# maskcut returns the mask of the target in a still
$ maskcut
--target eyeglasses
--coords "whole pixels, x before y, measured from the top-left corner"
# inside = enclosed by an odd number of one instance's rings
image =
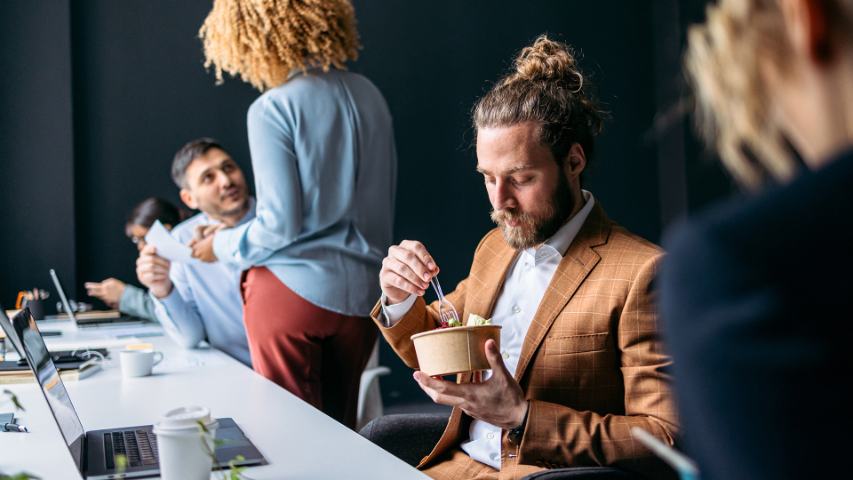
[[[137,245],[141,244],[145,244],[145,238],[143,237],[138,237],[132,235],[128,237],[133,244]]]

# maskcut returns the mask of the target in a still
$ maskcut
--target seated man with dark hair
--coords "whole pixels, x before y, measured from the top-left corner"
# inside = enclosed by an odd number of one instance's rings
[[[516,70],[498,83],[475,107],[473,121],[476,132],[477,170],[482,174],[498,228],[486,234],[475,251],[470,273],[448,297],[464,321],[473,313],[502,326],[500,346],[490,339],[484,344],[492,372],[485,381],[458,384],[415,372],[416,382],[436,402],[454,407],[444,434],[419,467],[434,478],[519,478],[547,467],[606,465],[653,473],[660,466],[649,451],[631,437],[631,427],[640,427],[671,446],[678,429],[667,367],[672,363],[660,340],[652,285],[662,256],[660,249],[612,222],[590,192],[582,190],[580,177],[593,153],[593,139],[602,126],[601,113],[586,92],[588,87],[568,46],[541,37],[517,57]],[[410,336],[439,326],[437,303],[427,306],[421,298],[439,267],[421,242],[405,241],[389,250],[379,277],[383,295],[372,315],[388,342],[410,367],[419,368]]]
[[[204,340],[250,367],[251,359],[244,325],[240,289],[240,270],[220,262],[173,263],[158,255],[153,245],[147,245],[141,251],[137,264],[137,274],[141,283],[147,286],[154,301],[156,316],[172,339],[187,348],[195,347]],[[254,201],[250,196],[243,172],[223,147],[211,138],[202,138],[187,143],[176,153],[172,166],[172,177],[179,189],[180,198],[188,207],[202,211],[176,226],[171,233],[181,243],[190,244],[205,230],[242,224],[255,216]]]

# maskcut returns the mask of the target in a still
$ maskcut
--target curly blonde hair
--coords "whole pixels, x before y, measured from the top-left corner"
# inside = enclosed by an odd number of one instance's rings
[[[780,125],[773,115],[773,99],[764,79],[762,68],[766,59],[783,75],[788,73],[790,67],[788,59],[792,47],[785,29],[784,17],[778,0],[720,0],[717,5],[708,6],[706,24],[691,27],[688,33],[688,47],[685,57],[685,68],[695,96],[697,127],[708,144],[716,147],[725,166],[740,183],[749,188],[758,188],[768,177],[784,182],[794,176],[797,166]],[[853,20],[853,0],[835,0],[831,6],[838,19]]]
[[[580,69],[572,49],[566,44],[549,39],[546,35],[541,35],[529,46],[524,48],[515,59],[514,70],[501,79],[484,97],[477,102],[473,110],[473,123],[476,131],[481,128],[509,126],[528,121],[540,124],[540,141],[550,149],[556,161],[563,162],[573,143],[579,143],[589,159],[593,156],[594,137],[601,132],[606,114],[599,106],[589,91],[591,84]]]
[[[284,83],[292,70],[320,67],[326,72],[332,67],[344,69],[346,60],[356,60],[360,46],[353,6],[348,0],[215,0],[212,8],[199,31],[205,54],[205,68],[214,67],[217,84],[223,83],[223,72],[238,76],[259,90],[264,91]]]

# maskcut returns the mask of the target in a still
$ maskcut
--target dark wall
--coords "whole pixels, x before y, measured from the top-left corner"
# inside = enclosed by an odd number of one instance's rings
[[[88,0],[71,2],[71,13],[74,77],[74,108],[77,222],[77,261],[79,272],[78,293],[82,293],[82,281],[99,281],[110,276],[135,283],[134,261],[137,248],[124,237],[124,224],[127,214],[136,203],[149,196],[159,196],[179,204],[178,191],[168,175],[174,151],[189,140],[203,135],[218,138],[250,176],[251,172],[246,134],[245,113],[256,93],[248,86],[234,80],[218,87],[202,66],[203,58],[197,32],[210,6],[210,2],[132,1]]]
[[[210,0],[93,0],[15,1],[4,2],[0,36],[3,86],[0,131],[4,262],[0,282],[0,301],[9,304],[18,288],[48,285],[47,266],[56,266],[81,298],[83,281],[115,277],[135,283],[135,248],[123,235],[124,216],[140,200],[153,194],[179,202],[168,172],[173,152],[189,139],[204,136],[219,137],[246,171],[250,171],[245,125],[246,108],[259,93],[236,79],[215,87],[213,76],[205,71],[197,31],[210,7]],[[574,45],[612,120],[608,122],[584,183],[615,220],[654,241],[673,214],[692,206],[693,182],[703,204],[728,186],[724,177],[709,177],[703,169],[707,163],[684,162],[684,151],[699,152],[686,128],[663,136],[650,133],[657,114],[680,97],[667,86],[680,73],[678,58],[685,20],[700,15],[703,1],[654,0],[593,2],[557,0],[519,1],[502,0],[405,2],[389,0],[355,0],[364,50],[352,69],[370,77],[385,94],[394,117],[399,158],[395,237],[423,240],[442,267],[442,280],[448,290],[466,275],[476,243],[492,225],[488,218],[489,204],[476,167],[469,116],[472,103],[506,72],[517,52],[543,32]],[[394,367],[395,375],[384,381],[385,393],[408,399],[420,394],[405,368],[386,348],[381,361]],[[658,175],[667,164],[680,166],[682,174]],[[690,17],[677,8],[687,3]],[[687,137],[686,146],[671,139]]]
[[[644,144],[641,134],[654,116],[651,28],[648,2],[629,2],[614,12],[612,6],[555,0],[537,2],[537,8],[522,8],[520,2],[373,2],[356,2],[364,48],[353,69],[370,77],[384,93],[394,116],[400,162],[396,230],[399,238],[421,238],[441,262],[446,283],[453,285],[466,274],[470,255],[483,233],[490,227],[487,198],[475,165],[469,117],[470,106],[508,67],[517,50],[545,31],[576,46],[612,117],[601,139],[598,157],[593,161],[587,184],[616,220],[654,240],[660,231],[656,168],[653,145]],[[218,136],[249,171],[245,131],[245,110],[257,93],[233,78],[218,88],[201,66],[203,59],[196,33],[209,7],[209,2],[100,1],[72,2],[75,142],[77,221],[79,244],[77,251],[81,280],[98,280],[111,275],[133,280],[133,246],[123,238],[122,227],[127,210],[136,202],[152,193],[177,201],[176,190],[167,176],[171,155],[185,140],[202,135]],[[590,18],[608,18],[608,22],[590,22]]]
[[[492,226],[488,216],[489,206],[481,176],[476,173],[469,113],[472,105],[509,67],[518,51],[543,32],[574,45],[584,58],[582,64],[599,87],[600,97],[613,115],[599,143],[598,157],[592,162],[587,185],[615,218],[653,240],[659,233],[656,174],[653,150],[643,144],[640,133],[647,128],[654,113],[653,84],[651,30],[648,2],[620,2],[618,10],[609,2],[569,2],[556,0],[532,2],[489,1],[471,2],[356,2],[365,49],[354,69],[366,74],[382,89],[394,114],[400,160],[397,223],[398,238],[423,239],[442,265],[446,284],[460,280],[467,271],[472,251],[484,232]]]
[[[355,2],[364,48],[354,69],[369,76],[385,94],[394,117],[400,163],[397,194],[396,239],[415,239],[423,241],[442,267],[441,281],[448,290],[467,274],[473,252],[482,235],[494,226],[487,216],[490,208],[481,176],[475,172],[476,161],[469,112],[474,102],[507,70],[518,51],[540,34],[546,32],[575,46],[583,56],[582,65],[598,86],[599,96],[612,115],[598,144],[598,155],[592,162],[586,184],[615,220],[655,241],[660,233],[656,158],[653,145],[642,140],[655,112],[652,28],[650,2],[484,1],[400,2],[367,0]],[[382,380],[384,394],[416,399],[422,395],[408,373]],[[407,372],[390,351],[383,351],[382,363]]]
[[[2,256],[0,263],[0,303],[6,308],[12,308],[17,290],[49,286],[48,268],[55,268],[63,274],[65,283],[76,282],[74,174],[71,86],[71,75],[69,6],[66,0],[32,2],[20,1],[4,2],[0,16],[0,178],[0,249]]]

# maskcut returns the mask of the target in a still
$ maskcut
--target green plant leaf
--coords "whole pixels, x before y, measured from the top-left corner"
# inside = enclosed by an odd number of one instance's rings
[[[6,388],[3,392],[4,395],[8,396],[10,400],[18,411],[26,411],[25,409],[20,402],[17,396],[11,391],[7,389]]]
[[[11,475],[7,475],[0,472],[0,480],[41,480],[41,477],[40,477],[24,472],[19,473]]]
[[[128,464],[128,460],[125,454],[114,454],[114,458],[116,473],[120,474],[126,471]]]
[[[196,420],[200,431],[200,438],[202,442],[203,448],[206,453],[212,460],[214,467],[218,469],[220,466],[215,454],[215,449],[229,442],[227,439],[213,439],[214,449],[211,449],[207,440],[210,436],[210,432],[206,425],[200,420]],[[237,462],[241,462],[245,460],[244,455],[238,455],[229,461],[226,468],[222,468],[220,477],[224,480],[251,480],[244,476],[243,472],[246,467],[241,467],[236,465]]]

